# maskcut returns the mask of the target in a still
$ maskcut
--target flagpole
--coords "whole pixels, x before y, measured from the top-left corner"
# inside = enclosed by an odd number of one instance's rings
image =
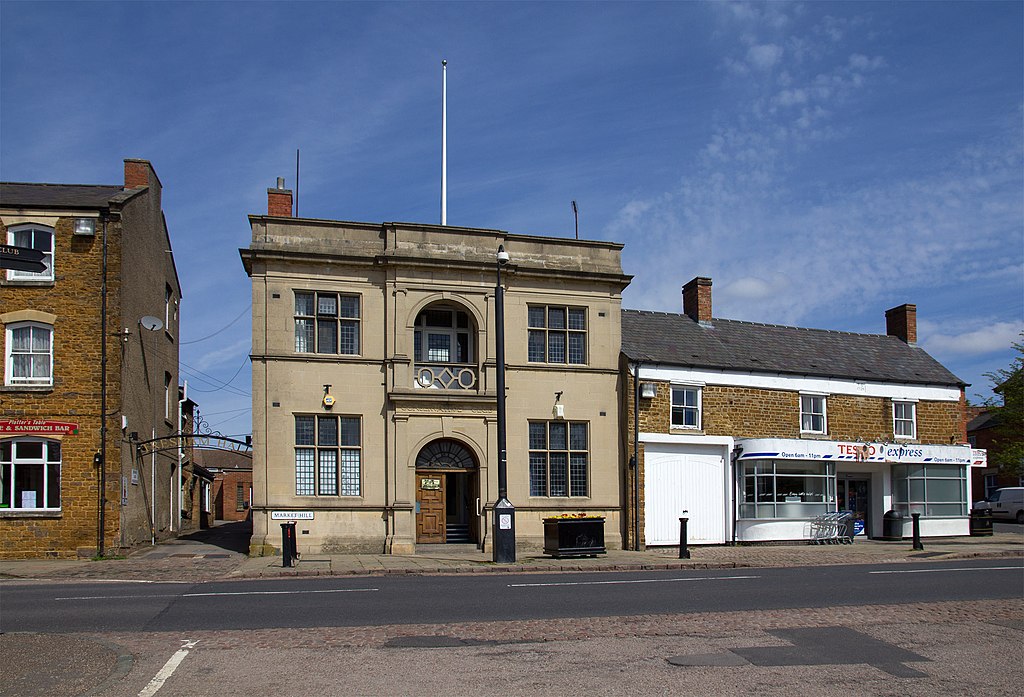
[[[440,223],[443,227],[447,225],[447,100],[446,71],[447,61],[442,59],[442,167],[441,190],[441,219]]]

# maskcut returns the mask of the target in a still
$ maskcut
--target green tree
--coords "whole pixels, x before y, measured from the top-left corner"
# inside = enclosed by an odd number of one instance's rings
[[[1020,476],[1024,470],[1024,343],[1015,342],[1013,346],[1018,354],[1008,367],[984,374],[993,384],[993,391],[1002,396],[1002,405],[996,405],[994,401],[990,401],[991,408],[996,412],[997,423],[993,445],[989,452],[988,458],[990,466],[998,466],[1001,472]]]

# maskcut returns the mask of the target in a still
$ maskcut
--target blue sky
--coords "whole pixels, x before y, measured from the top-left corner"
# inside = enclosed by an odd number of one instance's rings
[[[681,285],[698,274],[714,279],[714,314],[719,317],[883,334],[885,309],[908,301],[918,305],[919,343],[969,384],[969,399],[990,394],[984,373],[1009,365],[1024,322],[1024,4],[1018,2],[794,3],[250,3],[246,2],[80,3],[0,3],[0,180],[119,184],[125,156],[151,159],[164,186],[164,206],[183,287],[182,374],[212,427],[230,435],[249,431],[249,284],[236,251],[249,243],[248,214],[266,213],[266,191],[281,175],[294,185],[295,149],[301,149],[300,215],[331,220],[439,222],[441,58],[448,59],[448,224],[542,235],[573,236],[572,199],[580,206],[580,237],[625,242],[624,268],[636,277],[624,296],[626,307],[679,312]]]

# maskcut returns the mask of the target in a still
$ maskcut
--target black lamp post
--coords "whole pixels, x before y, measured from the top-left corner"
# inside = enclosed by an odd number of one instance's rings
[[[494,506],[493,537],[493,561],[497,563],[514,563],[516,559],[515,538],[515,509],[507,497],[506,403],[505,384],[504,325],[503,290],[501,279],[501,268],[511,259],[501,244],[497,253],[497,282],[495,293],[496,361],[497,423],[498,453],[498,499]]]

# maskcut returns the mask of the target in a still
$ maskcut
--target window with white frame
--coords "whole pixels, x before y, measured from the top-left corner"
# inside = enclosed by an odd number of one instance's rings
[[[360,417],[328,415],[295,415],[295,483],[297,496],[359,496],[361,492],[361,424]]]
[[[800,398],[800,427],[802,433],[826,434],[827,430],[826,413],[826,397],[822,395],[812,395],[802,394]]]
[[[925,517],[955,517],[966,516],[968,511],[966,468],[960,465],[928,464],[895,465],[892,469],[893,495],[893,508],[907,516],[918,512]]]
[[[0,441],[0,509],[31,510],[59,510],[61,506],[60,489],[61,467],[61,442],[57,440],[26,438],[15,438]]]
[[[535,362],[580,365],[587,364],[587,332],[586,309],[581,307],[532,305],[528,307],[528,362]]]
[[[330,292],[295,291],[295,351],[301,353],[311,353],[356,355],[360,354],[360,297],[356,295],[342,294]]]
[[[40,272],[25,271],[12,269],[7,272],[7,280],[31,280],[52,281],[54,277],[54,232],[52,228],[40,225],[23,225],[9,228],[7,243],[14,246],[32,249],[42,252],[45,269]]]
[[[172,391],[172,377],[170,373],[165,372],[164,381],[164,400],[165,412],[164,417],[166,421],[171,421],[175,410],[176,400],[174,399],[175,395]]]
[[[588,495],[588,426],[586,422],[545,421],[529,423],[529,471],[531,496],[560,497],[584,497]]]
[[[834,464],[817,461],[787,460],[750,460],[743,463],[742,474],[742,495],[740,507],[740,518],[751,518],[804,519],[831,512],[836,512],[836,470]]]
[[[894,436],[897,438],[904,438],[911,439],[916,438],[916,406],[914,402],[904,401],[893,401],[893,416]]]
[[[5,383],[10,386],[45,386],[53,384],[53,326],[38,322],[17,322],[6,326],[5,348],[6,357]]]
[[[673,385],[671,389],[671,428],[701,429],[701,388],[696,386],[689,386]]]
[[[175,298],[173,289],[169,284],[165,284],[165,319],[164,323],[166,332],[173,336],[174,332],[174,325],[177,319],[177,301]]]

